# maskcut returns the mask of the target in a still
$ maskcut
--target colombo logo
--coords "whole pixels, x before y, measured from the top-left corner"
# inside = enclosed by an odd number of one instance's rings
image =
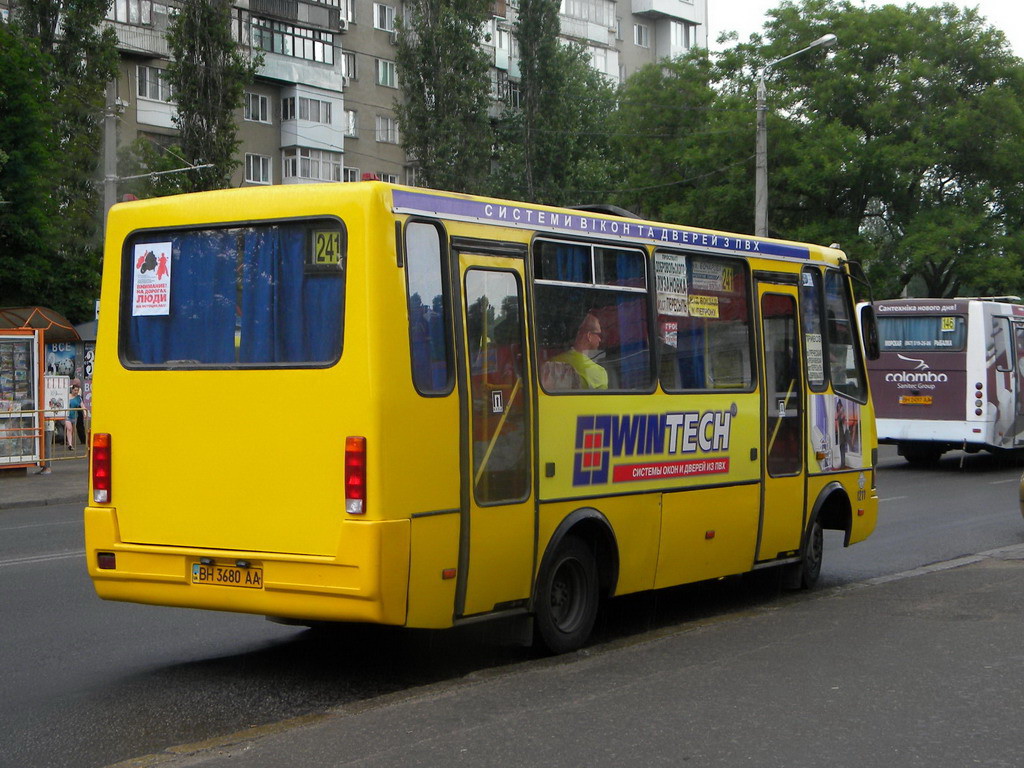
[[[907,362],[916,363],[915,370],[928,370],[929,366],[925,363],[923,359],[910,358],[902,355],[903,354],[897,354],[898,358]]]

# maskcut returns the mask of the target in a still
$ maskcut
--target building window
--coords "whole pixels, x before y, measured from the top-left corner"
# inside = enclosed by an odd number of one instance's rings
[[[351,138],[358,138],[358,116],[356,110],[345,110],[344,125],[344,136]]]
[[[345,167],[343,171],[343,180],[346,182],[357,182],[361,180],[359,168]]]
[[[352,80],[357,79],[356,57],[354,52],[342,52],[341,65],[342,75]]]
[[[671,43],[674,48],[688,50],[693,46],[693,37],[694,25],[688,24],[684,22],[679,22],[673,21],[671,24],[671,34],[672,38]]]
[[[611,0],[561,0],[560,13],[571,18],[578,19],[594,23],[609,29],[614,28],[615,24],[615,3]]]
[[[271,157],[255,154],[245,154],[245,181],[257,184],[272,184],[271,167]]]
[[[244,120],[266,123],[271,123],[269,105],[269,97],[261,94],[246,92],[244,95]]]
[[[334,64],[334,37],[332,33],[295,26],[287,23],[254,17],[251,22],[251,44],[256,48],[270,52],[302,59],[330,64]]]
[[[517,110],[520,106],[520,89],[519,82],[509,79],[507,73],[499,71],[497,82],[497,98],[505,103],[512,108]]]
[[[282,120],[288,120],[299,119],[322,124],[331,124],[331,102],[322,100],[303,97],[287,97],[282,100]]]
[[[649,29],[646,25],[640,24],[634,24],[634,44],[640,47],[646,48],[650,48],[649,33]]]
[[[118,22],[137,25],[151,25],[153,5],[151,0],[114,0],[107,9],[106,18]]]
[[[283,175],[285,179],[307,179],[321,181],[342,181],[342,153],[298,147],[294,147],[282,150],[283,164]]]
[[[394,62],[386,60],[377,59],[377,81],[379,85],[395,88],[397,87],[397,83],[396,66]]]
[[[394,174],[385,173],[381,173],[379,176],[381,181],[388,183],[395,184],[399,184],[399,179],[398,175]]]
[[[137,93],[140,98],[169,102],[173,101],[174,94],[166,70],[138,64],[137,69],[138,88]]]
[[[383,4],[374,3],[374,28],[390,32],[395,32],[395,7]]]
[[[376,140],[379,142],[397,144],[399,143],[399,133],[398,122],[396,118],[379,115],[376,118]]]

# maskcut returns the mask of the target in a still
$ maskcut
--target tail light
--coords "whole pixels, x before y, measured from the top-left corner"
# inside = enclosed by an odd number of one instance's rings
[[[361,515],[366,513],[366,437],[351,436],[346,438],[345,453],[345,475],[344,480],[346,513],[354,515]]]
[[[93,499],[93,503],[111,503],[111,435],[106,433],[98,433],[93,435],[91,452]]]

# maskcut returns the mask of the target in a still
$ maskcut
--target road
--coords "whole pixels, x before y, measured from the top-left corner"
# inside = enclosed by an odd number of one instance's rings
[[[82,562],[81,509],[76,505],[0,511],[0,691],[0,766],[102,766],[177,744],[195,741],[430,682],[456,679],[479,669],[535,659],[538,654],[476,630],[456,633],[398,632],[371,628],[324,634],[275,625],[254,617],[102,602],[95,597]],[[878,529],[869,541],[844,550],[837,535],[828,537],[822,586],[836,586],[901,571],[971,553],[1024,542],[1024,524],[1017,510],[1017,483],[1021,467],[989,456],[953,454],[933,469],[914,469],[883,447],[880,475],[882,505]],[[756,578],[707,583],[612,601],[600,619],[593,642],[599,644],[777,599],[777,580],[767,573]]]

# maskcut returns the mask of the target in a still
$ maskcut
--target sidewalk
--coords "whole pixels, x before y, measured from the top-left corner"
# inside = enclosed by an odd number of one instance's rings
[[[46,475],[36,474],[38,467],[30,467],[26,470],[19,469],[11,470],[0,467],[0,510],[5,509],[80,502],[83,507],[87,502],[89,461],[86,449],[80,445],[72,452],[58,445],[51,455],[55,459],[50,462],[51,473]]]
[[[366,768],[484,766],[489,768],[667,766],[787,768],[826,765],[832,768],[962,768],[969,765],[1019,767],[1024,746],[1019,714],[1024,708],[1024,543],[805,596],[776,600],[762,607],[662,630],[555,658],[496,669],[238,733],[123,761],[112,768],[276,768],[283,765]],[[339,648],[339,652],[365,652],[373,649]]]

